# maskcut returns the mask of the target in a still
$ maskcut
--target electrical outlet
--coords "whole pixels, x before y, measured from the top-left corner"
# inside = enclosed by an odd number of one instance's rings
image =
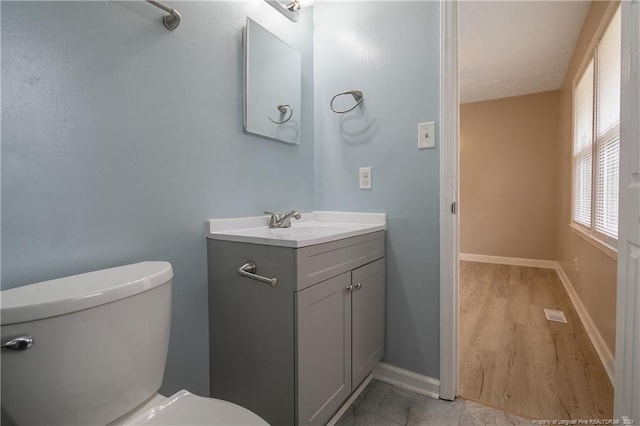
[[[431,122],[418,123],[418,149],[435,148],[435,122],[431,120]]]
[[[372,184],[371,167],[363,167],[359,168],[359,188],[362,189],[370,189],[372,188]]]

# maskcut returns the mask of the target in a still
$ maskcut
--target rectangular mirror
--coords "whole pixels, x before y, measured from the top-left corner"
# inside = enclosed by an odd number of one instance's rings
[[[284,142],[295,144],[300,143],[301,131],[301,54],[248,17],[244,33],[244,105],[243,126],[246,131]]]

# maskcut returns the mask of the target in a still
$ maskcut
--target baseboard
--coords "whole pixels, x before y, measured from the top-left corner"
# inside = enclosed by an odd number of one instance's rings
[[[423,395],[436,399],[440,398],[440,384],[439,380],[403,369],[384,363],[379,363],[373,372],[373,378],[414,392]]]
[[[614,383],[614,374],[615,364],[614,357],[607,345],[604,339],[595,325],[588,312],[582,303],[566,273],[560,264],[556,261],[556,271],[586,331],[586,332],[592,343],[612,384]]]
[[[522,258],[495,256],[464,253],[459,253],[459,260],[484,263],[499,264],[520,266],[533,267],[552,269],[556,269],[557,262],[552,260],[545,260]]]

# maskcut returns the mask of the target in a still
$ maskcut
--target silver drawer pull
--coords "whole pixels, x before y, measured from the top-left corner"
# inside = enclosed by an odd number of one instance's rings
[[[350,284],[346,287],[346,291],[348,292],[352,292],[353,290],[353,286],[354,285]]]
[[[5,339],[0,342],[0,349],[21,350],[25,350],[30,348],[33,344],[33,338],[30,336],[24,335],[26,336],[21,336]]]
[[[356,289],[359,290],[362,288],[362,283],[360,282],[358,282],[355,286]]]
[[[257,264],[253,261],[248,261],[242,265],[238,270],[238,274],[241,276],[253,279],[262,282],[269,284],[272,287],[276,287],[278,282],[277,278],[270,278],[259,275],[256,274],[257,270]]]

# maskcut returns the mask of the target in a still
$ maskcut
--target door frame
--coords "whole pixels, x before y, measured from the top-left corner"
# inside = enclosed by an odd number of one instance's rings
[[[458,275],[459,271],[458,260],[459,251],[458,244],[458,190],[459,186],[458,171],[459,145],[459,76],[458,53],[458,0],[440,1],[440,157],[440,370],[440,399],[454,400],[458,392],[458,306],[459,284]]]
[[[640,211],[638,174],[640,173],[640,126],[638,122],[640,115],[640,54],[640,3],[636,0],[622,1],[622,62],[620,127],[621,131],[620,153],[621,157],[620,167],[619,218],[617,288],[615,372],[614,395],[614,417],[623,420],[622,424],[629,424],[625,420],[640,421],[640,408],[638,404],[640,397],[640,378],[637,371],[640,366],[640,345],[637,328],[640,323],[640,259],[637,252],[638,236],[640,232]],[[636,250],[631,247],[636,244]],[[635,178],[628,179],[634,174]]]

